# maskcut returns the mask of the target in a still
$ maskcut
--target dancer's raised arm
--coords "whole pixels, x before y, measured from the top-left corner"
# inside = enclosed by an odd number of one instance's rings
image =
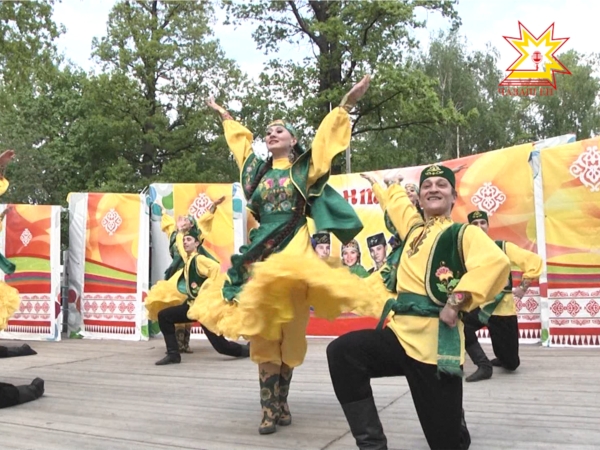
[[[348,113],[365,94],[370,84],[370,76],[366,75],[359,83],[355,84],[352,88],[343,98],[339,106],[332,110],[323,120],[320,125],[312,144],[312,162],[308,178],[308,185],[312,184],[322,176],[329,172],[331,168],[331,161],[335,156],[348,148],[350,144],[351,134],[351,125]]]
[[[245,160],[252,152],[253,134],[246,128],[238,122],[234,120],[230,114],[222,107],[215,102],[213,96],[205,100],[208,107],[217,112],[222,120],[226,140],[230,150],[236,160],[237,165],[241,169]]]
[[[6,167],[9,163],[15,156],[15,152],[12,150],[8,150],[0,154],[0,195],[3,195],[7,190],[9,186],[9,182],[4,176],[4,174]]]

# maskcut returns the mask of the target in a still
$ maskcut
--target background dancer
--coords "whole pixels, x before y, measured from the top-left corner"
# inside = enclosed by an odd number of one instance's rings
[[[491,378],[493,373],[493,366],[500,366],[513,372],[520,366],[518,322],[515,301],[522,298],[533,281],[540,277],[543,266],[543,262],[539,255],[523,249],[508,241],[495,241],[496,245],[503,250],[510,260],[511,264],[518,266],[523,273],[520,285],[513,289],[512,274],[508,278],[504,291],[490,302],[472,311],[462,318],[465,325],[465,342],[466,350],[478,370],[466,378],[467,383],[484,380]],[[488,328],[494,353],[496,357],[491,363],[480,344],[475,332],[485,326]],[[489,221],[487,213],[483,211],[473,211],[468,216],[469,223],[480,228],[488,235],[489,229]]]
[[[167,355],[155,363],[158,365],[177,364],[181,362],[179,347],[175,333],[175,324],[194,322],[186,316],[191,304],[193,304],[204,283],[210,278],[215,278],[220,272],[220,263],[199,253],[200,245],[199,229],[192,227],[185,232],[183,239],[183,246],[186,253],[186,262],[183,270],[178,272],[177,287],[180,293],[185,293],[187,299],[179,305],[166,308],[155,308],[157,303],[167,304],[171,303],[168,281],[159,282],[153,295],[157,299],[146,303],[151,315],[158,309],[158,323],[164,338],[167,349]],[[204,332],[214,349],[219,353],[230,356],[239,357],[249,357],[248,347],[235,342],[231,342],[221,336],[217,336],[205,326],[201,325]],[[161,294],[165,295],[164,301],[160,302]]]
[[[176,302],[180,303],[188,297],[183,294],[178,296],[176,285],[178,279],[187,259],[187,254],[183,247],[183,237],[185,233],[193,227],[197,227],[200,232],[199,239],[201,244],[198,249],[199,253],[209,258],[216,260],[202,245],[204,239],[211,231],[215,213],[218,206],[224,202],[225,198],[224,196],[214,202],[208,210],[203,213],[197,222],[192,215],[178,217],[177,222],[162,208],[161,225],[162,231],[166,233],[169,240],[169,252],[172,259],[171,263],[165,272],[164,279],[170,280],[173,291],[173,296],[182,298]],[[193,353],[189,346],[191,334],[191,330],[193,323],[175,324],[175,333],[178,343],[180,353]],[[160,310],[156,310],[156,315]],[[165,304],[165,308],[169,306]],[[154,298],[152,293],[151,298]]]

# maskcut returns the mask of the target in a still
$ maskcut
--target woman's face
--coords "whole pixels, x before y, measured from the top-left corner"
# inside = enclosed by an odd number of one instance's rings
[[[342,252],[342,258],[344,265],[351,267],[355,265],[357,263],[359,255],[358,251],[354,248],[345,248]]]
[[[418,201],[418,194],[414,186],[409,186],[407,189],[407,194],[410,200],[413,204],[414,205],[416,205]]]
[[[285,127],[281,125],[275,125],[267,128],[266,141],[267,149],[275,156],[289,153],[297,141]]]

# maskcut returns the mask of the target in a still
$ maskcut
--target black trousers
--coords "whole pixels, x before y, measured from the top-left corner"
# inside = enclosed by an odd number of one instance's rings
[[[5,383],[0,382],[0,408],[3,408],[13,406],[19,404],[20,396],[19,392],[16,386],[11,384]]]
[[[190,323],[195,322],[187,318],[187,313],[190,305],[186,302],[181,305],[168,308],[159,312],[158,317],[159,328],[164,335],[175,335],[175,324],[182,323]],[[213,347],[218,353],[239,358],[243,353],[243,346],[236,342],[232,342],[223,337],[217,335],[202,325],[202,329]]]
[[[374,378],[397,376],[405,376],[409,385],[412,397],[424,434],[431,449],[447,450],[468,448],[470,439],[466,424],[460,425],[463,414],[462,403],[462,378],[442,375],[438,378],[437,366],[420,362],[408,356],[392,330],[387,328],[382,330],[362,330],[348,333],[331,342],[327,349],[329,368],[334,390],[339,401],[342,405],[362,400],[372,396],[370,380]]]
[[[520,365],[519,346],[518,319],[516,315],[510,316],[500,316],[492,315],[489,319],[487,326],[490,336],[494,353],[504,368],[513,371],[517,369]],[[465,338],[465,346],[467,347],[477,341],[476,331],[486,326],[478,319],[479,307],[463,317]]]

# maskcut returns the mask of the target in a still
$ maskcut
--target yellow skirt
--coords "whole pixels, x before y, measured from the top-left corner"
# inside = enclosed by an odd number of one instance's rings
[[[177,288],[177,282],[184,269],[181,269],[170,278],[167,280],[160,280],[149,291],[145,301],[145,305],[148,319],[153,321],[157,321],[159,312],[167,308],[180,305],[187,299],[187,295],[180,293]]]
[[[215,279],[206,281],[188,313],[190,319],[197,320],[214,332],[235,340],[241,337],[248,339],[254,336],[260,336],[269,340],[281,340],[281,326],[294,320],[294,302],[300,302],[308,307],[312,306],[315,316],[333,320],[343,313],[350,312],[379,318],[385,301],[392,296],[385,287],[379,276],[363,278],[353,274],[336,260],[321,260],[312,249],[292,256],[285,251],[271,255],[267,260],[253,264],[251,276],[244,286],[240,294],[238,303],[228,303],[223,299],[222,288],[226,278],[225,273]]]
[[[4,330],[7,326],[10,318],[19,307],[20,302],[19,291],[4,282],[0,282],[0,331]]]

